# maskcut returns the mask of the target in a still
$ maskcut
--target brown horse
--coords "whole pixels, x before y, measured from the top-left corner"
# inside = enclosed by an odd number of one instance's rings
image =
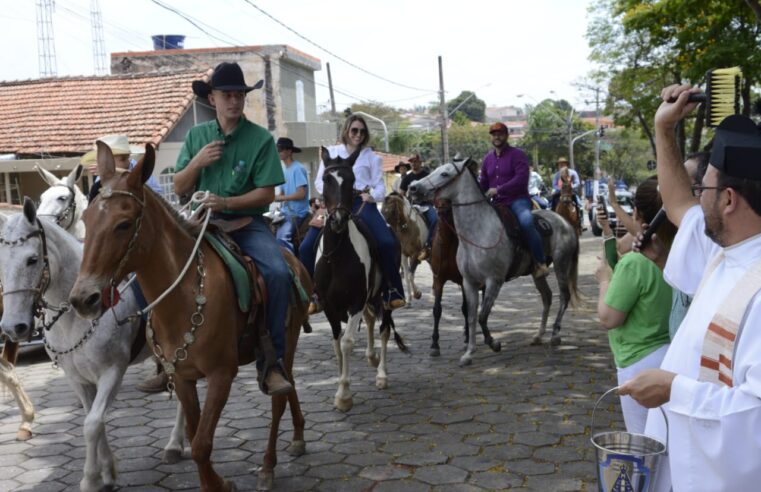
[[[568,168],[564,168],[560,171],[561,191],[555,211],[558,214],[571,224],[578,237],[581,233],[580,214],[575,202],[572,181]]]
[[[219,256],[206,241],[201,242],[193,269],[180,278],[182,266],[193,253],[197,228],[186,224],[167,203],[143,184],[153,172],[155,157],[154,148],[148,144],[144,157],[131,172],[117,175],[111,150],[98,141],[98,171],[103,183],[102,191],[85,213],[84,218],[87,229],[83,260],[77,281],[71,292],[70,301],[80,315],[92,319],[100,316],[108,304],[111,285],[134,271],[148,301],[152,302],[164,294],[168,294],[153,310],[147,335],[170,377],[185,413],[188,437],[192,447],[192,458],[197,463],[201,491],[237,491],[235,483],[225,480],[216,473],[210,460],[215,429],[229,395],[231,385],[240,364],[251,362],[254,354],[239,351],[240,340],[247,323],[247,314],[236,308],[237,296],[230,274]],[[279,425],[286,403],[290,404],[294,430],[290,453],[298,455],[304,453],[304,420],[295,388],[290,394],[272,397],[272,421],[267,448],[259,474],[258,489],[265,490],[272,487]],[[285,367],[288,379],[294,384],[292,370],[297,341],[302,323],[306,320],[307,305],[294,291],[291,295],[287,322]],[[286,259],[306,290],[311,295],[311,282],[305,268],[289,253]],[[200,408],[196,384],[200,378],[207,378],[208,389],[202,412]],[[179,283],[173,291],[167,293],[167,288],[176,278]]]
[[[439,325],[442,312],[442,307],[441,303],[444,285],[449,281],[453,282],[460,286],[462,297],[462,305],[461,310],[465,319],[465,340],[467,344],[468,331],[467,304],[462,287],[463,278],[457,266],[456,257],[459,241],[454,225],[451,204],[445,200],[437,200],[436,207],[439,220],[432,241],[430,263],[433,278],[432,287],[434,298],[433,314],[434,318],[434,325],[431,345],[429,354],[435,357],[440,355],[439,338]]]
[[[418,264],[417,257],[424,248],[428,234],[428,229],[424,218],[421,213],[417,211],[403,195],[393,193],[385,197],[382,207],[382,214],[401,245],[401,261],[405,286],[407,307],[412,305],[412,299],[420,299],[422,294],[415,284],[414,279],[415,271]]]

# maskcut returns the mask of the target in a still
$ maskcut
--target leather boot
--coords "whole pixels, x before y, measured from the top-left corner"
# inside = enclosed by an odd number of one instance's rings
[[[272,396],[281,395],[290,393],[293,389],[293,387],[290,382],[286,379],[280,363],[269,369],[268,373],[265,379],[265,386],[267,390],[267,395]]]
[[[168,377],[165,372],[161,371],[160,373],[152,377],[145,380],[141,383],[136,386],[137,390],[147,393],[158,393],[166,391],[168,382]]]

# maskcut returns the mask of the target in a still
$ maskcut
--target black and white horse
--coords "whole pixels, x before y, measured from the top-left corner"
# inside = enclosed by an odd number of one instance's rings
[[[369,364],[377,367],[376,386],[380,389],[387,388],[387,344],[393,325],[390,311],[384,308],[381,297],[382,275],[380,266],[375,256],[371,245],[352,211],[355,178],[352,167],[360,151],[357,151],[345,160],[340,157],[331,158],[327,149],[321,148],[324,167],[324,200],[327,210],[327,218],[318,247],[315,271],[315,290],[320,298],[333,333],[334,345],[340,373],[339,385],[334,402],[337,409],[348,412],[353,405],[350,382],[349,358],[355,342],[354,338],[363,317],[367,325],[368,337],[366,353]],[[382,315],[380,331],[381,346],[380,359],[376,354],[373,334],[376,319]],[[400,337],[395,331],[395,341],[401,350],[407,350]],[[348,324],[342,334],[342,322]],[[377,206],[371,202],[361,206]]]

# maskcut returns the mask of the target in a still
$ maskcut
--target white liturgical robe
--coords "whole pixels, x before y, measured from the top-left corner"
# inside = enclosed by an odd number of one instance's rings
[[[726,248],[719,247],[704,234],[705,221],[701,207],[695,206],[686,213],[671,250],[664,273],[666,280],[674,287],[686,293],[696,293],[706,266],[717,254],[724,255],[693,301],[660,367],[677,374],[672,385],[670,401],[664,405],[669,423],[668,457],[661,468],[656,487],[657,492],[668,491],[671,485],[676,492],[761,490],[761,294],[754,297],[745,313],[734,348],[732,386],[698,381],[701,354],[708,324],[729,293],[752,265],[761,259],[761,234]],[[665,422],[659,409],[650,409],[645,433],[666,442]]]

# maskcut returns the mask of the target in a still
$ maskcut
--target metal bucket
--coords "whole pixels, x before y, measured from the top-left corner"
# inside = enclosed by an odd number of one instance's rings
[[[618,386],[605,392],[596,402],[593,410],[592,421],[592,436],[591,441],[596,449],[598,486],[599,492],[622,492],[626,491],[647,492],[652,490],[661,461],[661,457],[667,454],[668,434],[668,422],[664,410],[660,409],[666,420],[666,444],[647,436],[623,431],[614,431],[595,433],[595,413],[600,402],[609,394],[618,390]]]

